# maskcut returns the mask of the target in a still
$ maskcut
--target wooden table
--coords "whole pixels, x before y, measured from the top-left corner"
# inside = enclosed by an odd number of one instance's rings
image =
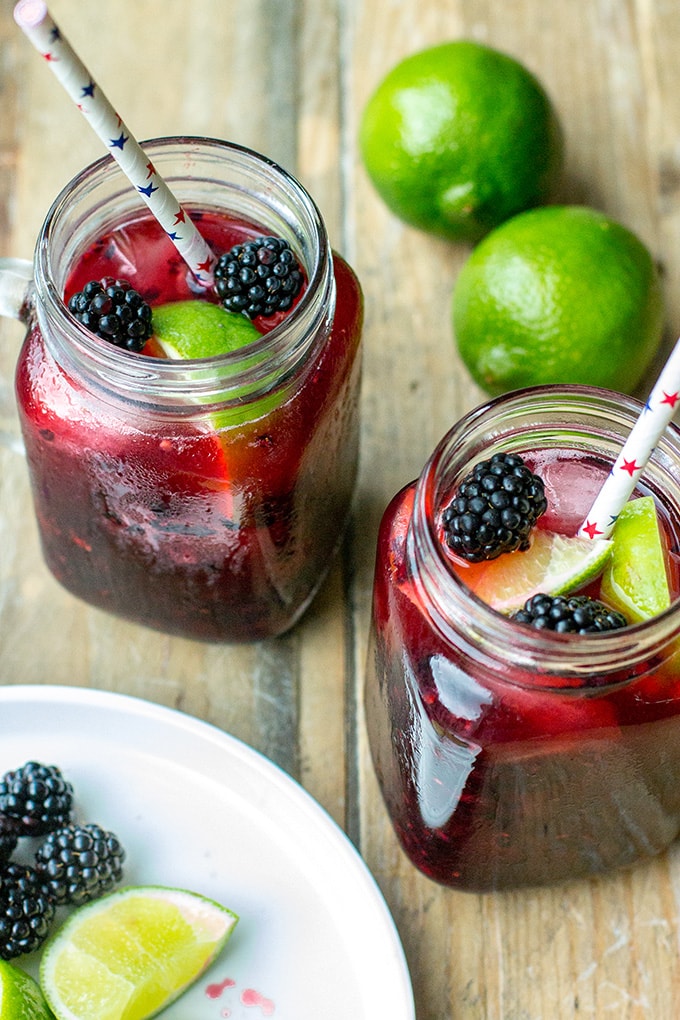
[[[488,42],[518,57],[542,79],[563,117],[568,151],[564,201],[594,204],[638,232],[664,267],[669,341],[680,325],[680,21],[670,0],[513,0],[296,0],[107,1],[53,0],[53,14],[138,138],[183,133],[226,137],[265,152],[295,172],[319,202],[335,246],[355,265],[366,295],[362,470],[352,527],[326,584],[303,622],[288,636],[250,647],[204,645],[150,633],[87,608],[58,588],[41,562],[14,406],[12,371],[23,330],[17,322],[0,322],[0,682],[86,685],[137,695],[207,719],[264,752],[300,781],[348,832],[376,877],[393,912],[410,964],[419,1020],[560,1020],[568,1017],[676,1019],[680,1014],[679,910],[680,859],[675,851],[630,873],[546,890],[481,896],[444,891],[415,872],[397,848],[371,769],[362,716],[362,690],[376,528],[386,503],[401,485],[416,476],[436,441],[461,413],[483,399],[455,357],[449,320],[450,289],[467,252],[404,227],[388,213],[367,181],[357,154],[357,124],[363,104],[382,75],[403,55],[435,42],[462,36]],[[0,0],[0,254],[30,257],[34,239],[53,195],[82,165],[101,154],[99,143],[12,21],[13,0]]]

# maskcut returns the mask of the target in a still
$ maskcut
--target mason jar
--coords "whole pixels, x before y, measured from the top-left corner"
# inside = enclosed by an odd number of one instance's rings
[[[350,511],[357,470],[362,298],[358,281],[346,262],[332,251],[318,208],[299,183],[270,159],[236,145],[208,138],[178,137],[147,141],[144,150],[209,242],[256,233],[286,238],[300,263],[307,286],[294,308],[255,341],[220,356],[174,361],[122,350],[89,333],[69,311],[63,298],[83,259],[112,265],[112,277],[130,274],[148,282],[146,300],[198,290],[170,241],[145,251],[140,240],[155,224],[140,198],[109,156],[91,164],[67,185],[51,207],[38,237],[33,265],[10,259],[0,263],[0,312],[22,318],[28,327],[16,370],[16,393],[41,542],[47,566],[66,589],[91,604],[144,625],[175,634],[213,641],[252,641],[283,633],[298,620],[319,587],[340,542]]]
[[[680,621],[678,558],[680,531],[680,432],[675,425],[667,427],[633,495],[653,495],[666,546],[671,606],[643,622],[599,634],[562,634],[520,625],[478,599],[442,540],[440,515],[460,481],[476,463],[498,452],[520,453],[534,471],[543,464],[551,528],[574,536],[643,406],[622,394],[587,387],[553,386],[513,392],[470,412],[443,437],[418,478],[396,495],[383,516],[378,540],[365,698],[370,747],[383,797],[401,846],[416,867],[437,882],[464,890],[484,891],[555,882],[624,867],[662,852],[675,838],[680,827]]]

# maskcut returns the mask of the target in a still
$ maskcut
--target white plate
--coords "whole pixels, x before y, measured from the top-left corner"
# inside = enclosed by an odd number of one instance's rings
[[[293,1020],[415,1020],[411,986],[401,944],[380,891],[354,847],[321,807],[294,781],[263,756],[217,728],[173,710],[127,696],[88,689],[45,686],[0,686],[0,774],[31,759],[58,766],[75,787],[77,820],[99,823],[117,833],[127,850],[125,884],[158,884],[189,888],[216,899],[240,914],[239,922],[223,954],[197,984],[162,1015],[170,1020],[258,1020],[262,1017]]]

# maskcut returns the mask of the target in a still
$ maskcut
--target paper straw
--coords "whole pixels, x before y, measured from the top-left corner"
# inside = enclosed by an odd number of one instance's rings
[[[164,180],[159,176],[149,159],[54,22],[43,0],[19,0],[14,9],[14,20],[41,55],[90,124],[168,235],[200,284],[207,288],[212,285],[215,256]]]
[[[607,479],[578,532],[579,537],[592,539],[609,537],[619,514],[632,492],[656,445],[680,404],[680,342],[679,338],[653,388],[644,409],[631,431],[613,466]]]

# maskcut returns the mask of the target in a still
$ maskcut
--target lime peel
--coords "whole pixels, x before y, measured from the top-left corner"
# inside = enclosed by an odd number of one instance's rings
[[[457,275],[452,300],[453,333],[461,359],[476,382],[493,396],[521,387],[550,384],[590,384],[632,394],[643,377],[661,343],[664,322],[663,293],[659,272],[649,248],[630,230],[596,210],[582,206],[550,205],[520,213],[502,224],[477,245]]]
[[[239,916],[215,901],[190,891],[159,886],[133,886],[115,892],[77,908],[46,944],[40,968],[40,980],[43,993],[58,1020],[87,1020],[95,1014],[99,1020],[141,1020],[154,1016],[172,1002],[200,977],[221,951],[234,930]]]
[[[563,595],[577,590],[600,574],[612,553],[613,539],[590,540],[538,530],[533,535],[529,550],[510,553],[490,561],[470,574],[470,579],[462,575],[475,595],[501,613],[511,613],[521,608],[527,599],[536,594]]]
[[[602,577],[602,599],[625,615],[631,622],[641,622],[659,614],[670,606],[671,600],[664,553],[655,502],[652,496],[645,496],[628,501],[620,512],[613,529],[614,553]]]
[[[359,144],[364,166],[378,194],[393,213],[415,227],[450,240],[476,243],[482,236],[513,215],[549,199],[560,178],[564,155],[564,139],[556,108],[535,76],[513,57],[473,40],[460,39],[434,45],[407,56],[386,74],[364,106],[359,127]]]
[[[0,961],[0,1020],[54,1020],[53,1015],[48,1008],[39,985],[32,977],[19,968],[6,961]]]

